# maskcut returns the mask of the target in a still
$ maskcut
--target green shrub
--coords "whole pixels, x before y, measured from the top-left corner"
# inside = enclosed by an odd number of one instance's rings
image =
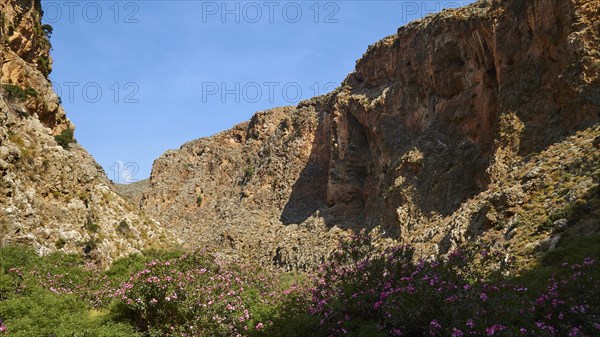
[[[47,37],[50,38],[53,32],[53,27],[49,24],[44,24],[41,26],[42,30]]]
[[[22,268],[36,263],[39,259],[33,248],[29,247],[19,246],[11,246],[0,247],[0,271],[7,272],[12,268]]]
[[[541,290],[545,285],[544,281],[550,278],[554,274],[558,274],[563,270],[562,265],[565,263],[572,264],[577,263],[589,257],[600,261],[600,234],[593,234],[584,236],[573,236],[567,235],[561,239],[556,249],[546,252],[539,261],[539,265],[533,269],[526,271],[519,277],[519,281],[527,285],[530,290]],[[600,279],[600,268],[598,268],[595,275],[597,279]]]
[[[23,291],[23,276],[21,270],[12,270],[7,273],[0,271],[0,302],[9,298],[14,295],[19,294]]]
[[[253,167],[246,167],[244,171],[244,175],[242,180],[242,184],[246,184],[247,183],[251,180],[255,173],[255,168]]]
[[[554,211],[548,216],[548,219],[545,223],[541,223],[538,227],[539,232],[552,229],[553,223],[557,220],[562,219],[566,219],[572,224],[577,222],[587,214],[591,210],[587,205],[586,200],[581,199],[577,199],[576,201],[567,205],[561,209]]]
[[[559,268],[564,263],[576,263],[583,260],[584,258],[589,257],[600,260],[600,234],[591,234],[593,235],[579,236],[565,236],[560,242],[557,248],[551,251],[545,253],[541,260],[541,265],[550,267]]]
[[[19,101],[24,101],[31,97],[37,97],[38,95],[37,91],[28,85],[26,88],[22,88],[16,85],[8,84],[3,86],[3,87],[6,92],[8,99],[11,99]]]
[[[133,254],[115,261],[108,270],[103,273],[111,280],[117,283],[123,282],[129,279],[130,276],[145,268],[147,263],[151,262],[153,260],[162,260],[160,261],[175,259],[180,257],[185,253],[182,251],[166,251],[148,250],[150,251],[145,251],[141,254]]]
[[[57,249],[62,249],[66,244],[67,243],[65,239],[63,238],[59,238],[55,243],[56,250]]]
[[[319,332],[320,330],[319,320],[317,316],[311,315],[307,312],[311,296],[306,287],[292,287],[282,291],[281,297],[274,303],[259,304],[260,302],[251,307],[251,311],[253,315],[254,319],[252,327],[256,327],[259,322],[270,322],[270,324],[265,325],[263,329],[253,329],[249,331],[248,335],[254,337],[305,337],[320,336]]]
[[[38,68],[43,74],[48,75],[51,71],[51,63],[49,58],[48,57],[40,56],[37,59]]]
[[[92,233],[97,233],[99,228],[99,226],[90,218],[88,218],[85,223],[84,226],[84,228],[88,231]]]
[[[116,229],[120,234],[125,235],[129,233],[130,229],[129,225],[126,220],[122,220],[118,225]]]
[[[90,276],[91,272],[83,268],[84,261],[80,256],[73,254],[66,254],[62,252],[56,252],[43,257],[38,257],[31,248],[16,246],[8,246],[0,249],[0,275],[4,275],[1,279],[11,278],[15,288],[11,290],[5,290],[10,294],[18,294],[22,295],[27,294],[41,285],[65,290],[70,289],[74,289],[85,283]],[[61,275],[56,278],[55,275]]]
[[[29,296],[16,297],[0,302],[0,316],[4,319],[10,336],[17,337],[45,336],[65,337],[69,336],[126,337],[138,336],[131,327],[125,324],[112,322],[103,317],[91,317],[90,309],[85,302],[73,295],[56,294],[37,288]]]
[[[83,253],[87,256],[89,256],[93,250],[95,250],[97,247],[97,241],[94,239],[96,238],[91,238],[83,243],[83,249],[82,247]]]
[[[140,270],[144,269],[146,263],[150,261],[146,256],[139,254],[133,254],[126,257],[116,260],[111,266],[108,270],[103,273],[105,275],[111,280],[118,284],[125,281],[129,279],[130,275],[135,273]]]
[[[74,138],[74,133],[73,129],[69,128],[63,130],[60,134],[54,137],[57,144],[64,148],[65,149],[69,149],[70,144],[76,142]]]

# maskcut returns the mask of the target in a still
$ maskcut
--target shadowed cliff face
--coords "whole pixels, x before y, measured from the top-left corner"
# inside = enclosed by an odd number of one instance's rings
[[[498,122],[503,115],[514,113],[518,123],[523,126],[514,149],[516,155],[526,155],[545,148],[577,130],[593,124],[598,118],[598,86],[597,73],[587,74],[583,71],[588,53],[594,55],[593,49],[584,48],[572,40],[580,36],[575,22],[577,5],[569,1],[526,2],[504,1],[493,5],[475,5],[467,9],[445,12],[438,16],[400,28],[397,35],[385,39],[372,46],[343,85],[342,91],[335,99],[330,117],[334,122],[332,131],[334,143],[330,173],[328,203],[354,210],[357,200],[365,205],[364,209],[367,220],[379,211],[385,193],[399,177],[407,178],[414,191],[411,196],[418,209],[425,214],[451,215],[464,201],[485,189],[490,182],[500,179],[507,172],[498,172],[493,165],[494,153],[502,148]],[[351,178],[358,190],[348,191],[346,177]],[[389,214],[374,221],[390,224]],[[403,162],[402,157],[412,152],[416,157]],[[351,172],[361,177],[348,176],[345,172]]]
[[[193,141],[156,159],[149,187],[143,194],[142,208],[165,224],[181,230],[181,237],[191,246],[227,247],[231,252],[261,260],[264,264],[281,264],[301,268],[319,260],[344,229],[374,229],[416,246],[423,254],[442,253],[464,241],[483,240],[504,247],[508,253],[527,258],[539,253],[537,243],[553,235],[550,229],[535,227],[552,217],[552,210],[565,207],[598,183],[597,147],[600,95],[599,75],[600,1],[559,0],[539,1],[482,1],[462,9],[449,10],[413,23],[371,46],[339,89],[329,94],[306,101],[293,108],[280,108],[258,113],[251,121],[215,136]],[[574,170],[576,160],[582,160],[587,170]],[[534,178],[523,178],[533,169],[538,171]],[[600,225],[595,223],[585,228],[594,232]]]
[[[108,264],[116,258],[145,249],[167,247],[175,244],[174,237],[114,192],[112,184],[105,175],[102,169],[82,147],[73,142],[71,131],[74,127],[68,119],[47,77],[51,69],[50,44],[41,22],[41,6],[38,0],[3,0],[0,6],[0,245],[15,244],[31,245],[39,254],[47,254],[59,250],[71,253],[84,254],[93,261]]]

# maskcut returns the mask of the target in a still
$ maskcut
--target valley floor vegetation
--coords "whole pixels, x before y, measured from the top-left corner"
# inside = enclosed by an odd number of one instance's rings
[[[563,249],[545,254],[536,269],[513,276],[506,276],[511,263],[502,254],[473,248],[455,251],[445,257],[431,260],[417,260],[411,247],[401,246],[379,249],[365,236],[359,235],[351,240],[342,242],[339,249],[316,271],[310,274],[274,272],[254,266],[222,262],[207,253],[150,251],[118,260],[107,270],[100,270],[82,257],[57,253],[41,258],[28,248],[9,246],[0,249],[0,336],[107,337],[146,336],[404,336],[600,336],[600,247],[598,234],[563,243]]]

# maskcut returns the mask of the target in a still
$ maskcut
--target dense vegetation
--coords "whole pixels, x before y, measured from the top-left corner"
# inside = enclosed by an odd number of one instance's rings
[[[253,266],[222,262],[203,252],[147,252],[116,261],[109,270],[100,270],[80,257],[58,253],[39,258],[31,249],[12,246],[0,248],[0,335],[17,336],[321,336],[595,336],[600,334],[600,269],[598,265],[600,236],[591,236],[565,244],[566,251],[548,254],[541,262],[540,269],[515,277],[505,275],[511,264],[502,254],[476,249],[457,250],[445,258],[415,262],[413,249],[404,245],[380,250],[363,235],[344,243],[312,276],[271,272]]]
[[[74,138],[74,130],[70,128],[68,128],[64,130],[59,134],[54,137],[57,144],[64,148],[68,150],[70,146],[70,144],[76,142]]]
[[[31,97],[37,97],[38,94],[36,90],[29,86],[25,88],[22,88],[16,85],[8,84],[3,86],[5,91],[8,98],[14,100],[20,101],[24,101]]]

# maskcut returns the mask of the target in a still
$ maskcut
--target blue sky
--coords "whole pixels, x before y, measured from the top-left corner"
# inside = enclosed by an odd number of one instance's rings
[[[44,20],[55,28],[52,38],[54,64],[51,78],[69,117],[76,125],[76,139],[96,158],[113,181],[124,182],[148,178],[153,160],[169,149],[176,149],[185,142],[219,132],[250,118],[254,112],[277,106],[297,104],[299,100],[325,93],[341,83],[370,44],[394,32],[403,24],[446,7],[456,7],[473,1],[166,1],[61,1],[43,0]]]

